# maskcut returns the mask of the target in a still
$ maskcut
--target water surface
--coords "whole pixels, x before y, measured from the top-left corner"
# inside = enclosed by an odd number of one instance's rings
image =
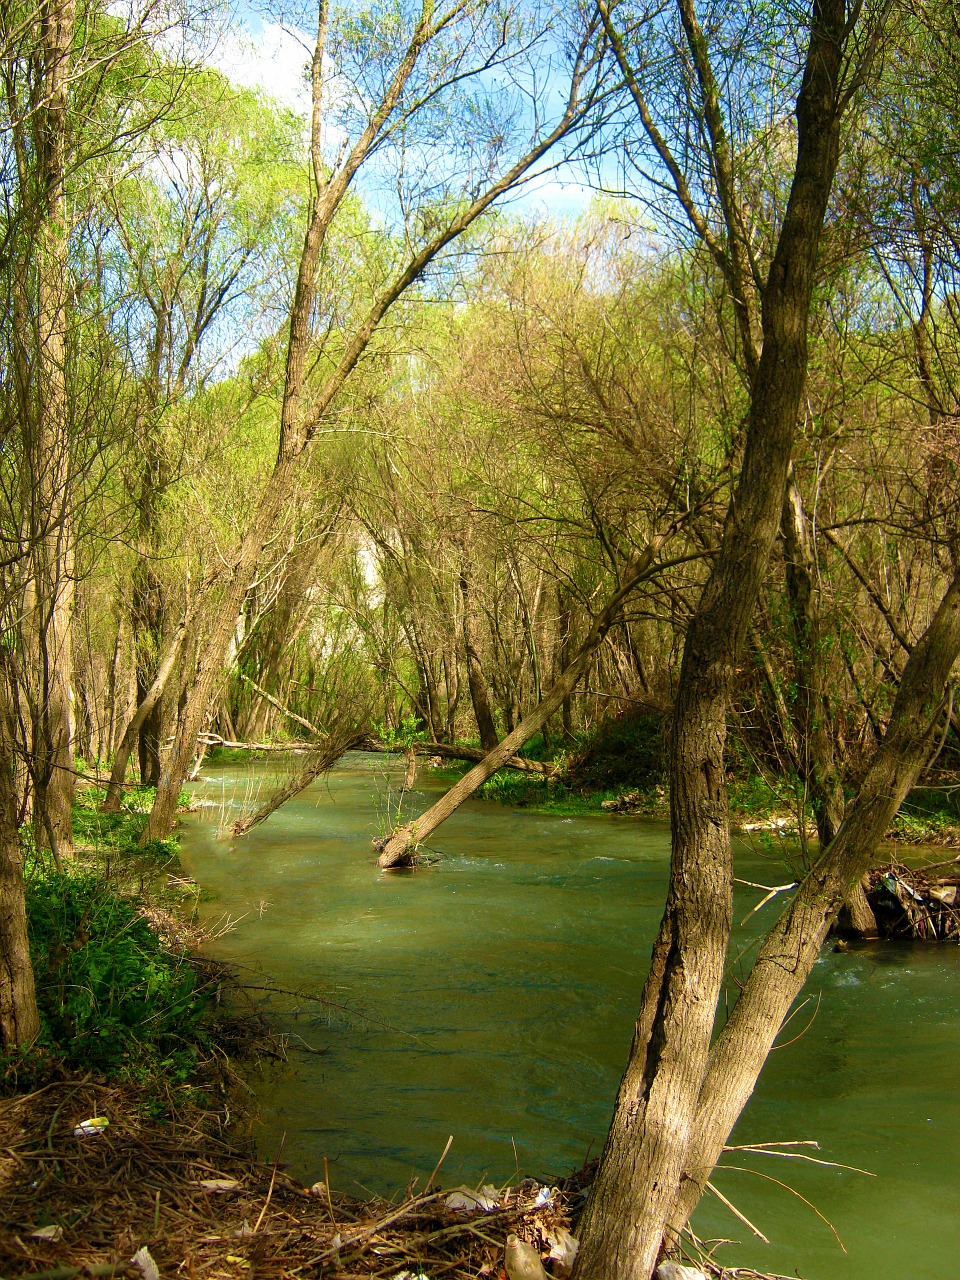
[[[249,798],[248,770],[212,768],[201,793],[215,807],[190,820],[182,845],[185,865],[210,895],[204,911],[239,921],[214,950],[282,986],[319,992],[345,1010],[289,1002],[279,1016],[282,1028],[325,1054],[300,1053],[261,1088],[263,1151],[272,1156],[285,1132],[284,1159],[308,1182],[321,1176],[324,1156],[339,1189],[391,1192],[428,1173],[452,1133],[444,1183],[563,1173],[600,1148],[623,1065],[666,886],[669,838],[662,824],[608,815],[569,819],[470,801],[435,834],[444,860],[417,874],[379,874],[370,847],[400,774],[390,761],[357,755],[241,841],[217,839],[217,813]],[[701,1237],[739,1239],[718,1254],[726,1261],[819,1280],[953,1280],[960,1272],[960,948],[873,946],[822,956],[807,987],[811,1001],[781,1040],[813,1023],[796,1042],[774,1052],[732,1142],[817,1139],[822,1149],[808,1154],[872,1170],[876,1178],[786,1159],[726,1157],[755,1173],[732,1169],[715,1174],[719,1187],[772,1241],[759,1242],[716,1201],[703,1204],[694,1223]],[[790,878],[767,853],[738,847],[737,875],[775,885]],[[771,1177],[787,1182],[831,1219],[848,1251],[843,1255],[829,1227]],[[440,786],[427,775],[408,804],[411,813],[426,807]],[[737,946],[774,918],[773,903],[751,919]],[[739,920],[762,895],[744,888],[737,903]]]

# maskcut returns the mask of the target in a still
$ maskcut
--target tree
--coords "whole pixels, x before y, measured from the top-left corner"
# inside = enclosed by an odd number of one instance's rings
[[[351,106],[360,113],[355,139],[331,165],[324,152],[325,97],[327,45],[332,13],[322,0],[312,61],[311,198],[289,321],[277,460],[225,577],[221,600],[201,650],[197,678],[189,692],[143,839],[165,836],[173,824],[177,801],[203,718],[220,677],[239,609],[278,515],[291,497],[312,441],[334,414],[337,399],[391,309],[502,194],[516,185],[562,140],[583,125],[598,93],[595,81],[597,33],[593,24],[572,36],[567,96],[560,115],[542,129],[537,121],[522,153],[506,159],[507,132],[480,113],[474,116],[478,132],[464,139],[452,176],[437,181],[429,167],[410,183],[411,145],[426,149],[431,130],[448,132],[449,110],[478,108],[463,98],[469,80],[477,93],[526,58],[528,35],[509,22],[494,24],[484,20],[489,10],[482,0],[435,5],[432,0],[409,12],[401,3],[389,17],[393,34],[386,47],[377,32],[345,15],[331,30],[338,37],[337,62],[342,76],[353,61],[359,68]],[[357,326],[326,344],[316,325],[317,314],[336,302],[322,293],[325,244],[356,175],[395,147],[402,191],[413,195],[401,238],[385,243],[388,270]]]
[[[724,758],[726,723],[736,667],[779,525],[807,366],[807,334],[820,240],[839,156],[841,122],[864,69],[854,39],[864,31],[864,18],[838,0],[813,5],[800,85],[796,96],[797,144],[790,192],[761,294],[760,316],[752,312],[748,282],[758,270],[737,196],[733,154],[708,44],[691,0],[678,0],[679,39],[694,77],[690,107],[703,154],[701,163],[722,211],[722,241],[694,202],[688,179],[657,127],[624,43],[603,0],[597,4],[647,138],[691,224],[712,251],[728,284],[749,379],[750,405],[739,477],[729,508],[721,546],[687,632],[674,712],[670,751],[672,859],[668,897],[608,1138],[582,1223],[578,1276],[650,1277],[668,1227],[674,1230],[674,1201],[685,1178],[722,984],[731,923],[732,873]]]

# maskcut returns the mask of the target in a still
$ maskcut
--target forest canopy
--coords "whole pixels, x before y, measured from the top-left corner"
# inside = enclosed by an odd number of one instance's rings
[[[457,753],[477,762],[443,812],[422,816],[384,840],[380,865],[394,865],[500,766],[589,788],[613,779],[596,750],[611,733],[626,761],[613,784],[656,786],[673,820],[673,880],[614,1125],[586,1218],[579,1274],[650,1276],[663,1240],[673,1241],[747,1096],[775,1034],[838,912],[871,928],[860,885],[885,831],[922,773],[957,750],[952,674],[957,650],[960,333],[960,26],[950,6],[882,1],[781,4],[392,0],[246,15],[158,0],[1,2],[0,609],[0,840],[3,844],[0,1026],[5,1047],[28,1043],[39,1025],[25,936],[24,849],[61,868],[73,852],[75,790],[94,781],[114,811],[133,782],[155,789],[144,844],[170,835],[182,787],[211,745],[304,747],[307,758],[273,808],[356,745]],[[817,838],[805,851],[802,882],[720,1036],[714,1024],[726,957],[732,877],[728,784],[764,777]],[[250,74],[260,49],[282,34],[288,56]],[[769,976],[778,945],[800,957],[788,980]]]

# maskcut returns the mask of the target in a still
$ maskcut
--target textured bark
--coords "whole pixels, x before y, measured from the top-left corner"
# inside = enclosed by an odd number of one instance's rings
[[[747,982],[712,1050],[698,1101],[694,1132],[670,1217],[672,1235],[687,1222],[727,1138],[751,1094],[762,1067],[792,1003],[804,985],[844,899],[869,866],[875,848],[928,759],[947,705],[946,689],[960,654],[960,573],[953,580],[935,616],[906,663],[885,736],[875,750],[863,782],[833,842],[821,854],[792,901],[764,941]]]
[[[29,1044],[38,1035],[40,1027],[27,931],[23,874],[23,856],[18,827],[17,799],[14,787],[14,742],[13,721],[6,672],[0,672],[0,1050],[8,1052]]]
[[[480,643],[479,628],[469,581],[465,573],[461,571],[459,582],[463,605],[462,627],[469,689],[481,745],[485,753],[493,750],[498,745],[498,737],[490,705],[489,694],[480,659]]]
[[[808,320],[819,242],[837,160],[840,116],[838,93],[847,30],[845,6],[840,0],[815,5],[803,80],[797,102],[798,144],[795,172],[779,238],[762,299],[763,346],[753,386],[742,468],[726,521],[720,550],[687,634],[675,708],[670,757],[672,856],[667,905],[656,942],[629,1058],[597,1176],[581,1224],[577,1276],[589,1280],[648,1280],[655,1266],[689,1148],[722,984],[731,919],[732,871],[724,764],[726,721],[735,673],[777,529],[806,373]]]

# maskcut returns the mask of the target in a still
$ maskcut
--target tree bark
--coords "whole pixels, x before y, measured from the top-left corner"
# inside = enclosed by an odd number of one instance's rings
[[[56,862],[73,851],[72,809],[75,787],[71,713],[73,573],[72,485],[67,391],[68,257],[69,229],[65,194],[69,85],[75,21],[74,0],[49,0],[38,10],[36,59],[39,79],[39,104],[32,116],[34,171],[19,174],[28,225],[32,222],[33,273],[35,281],[35,352],[27,356],[27,386],[22,389],[21,417],[26,434],[23,510],[28,514],[27,545],[32,548],[31,579],[27,592],[24,626],[28,657],[32,729],[30,764],[34,788],[34,815],[39,842],[48,844]],[[24,277],[21,304],[29,315],[29,288]]]
[[[951,583],[934,618],[907,661],[885,735],[874,752],[862,784],[833,842],[822,852],[789,905],[763,943],[749,977],[730,1016],[713,1047],[698,1100],[693,1134],[669,1219],[671,1237],[675,1237],[691,1215],[728,1136],[752,1092],[763,1065],[791,1005],[807,979],[843,900],[868,868],[875,849],[927,761],[948,701],[944,693],[960,654],[960,572]]]
[[[100,813],[116,812],[119,808],[128,763],[134,748],[140,740],[141,730],[163,695],[178,660],[196,608],[196,602],[186,612],[161,659],[152,684],[144,692],[134,715],[127,725],[120,743],[117,748],[105,798],[100,806]]]
[[[781,526],[794,660],[796,690],[792,709],[798,747],[796,763],[809,794],[814,812],[821,850],[832,842],[843,820],[845,799],[835,752],[822,629],[818,581],[813,544],[801,494],[792,466],[785,490]],[[864,885],[858,881],[852,888],[841,912],[839,923],[843,929],[865,938],[878,936],[877,921],[867,899]]]
[[[722,984],[731,921],[732,869],[724,762],[727,714],[737,665],[778,526],[806,372],[808,319],[821,231],[838,158],[840,111],[839,87],[848,32],[843,0],[824,0],[814,6],[804,75],[796,106],[798,137],[795,171],[782,226],[762,298],[762,352],[753,385],[742,468],[726,520],[721,547],[686,637],[674,715],[670,757],[672,852],[670,886],[627,1065],[600,1165],[580,1226],[581,1244],[576,1271],[579,1280],[648,1280],[656,1264],[689,1147]],[[685,26],[693,26],[692,5],[680,0]],[[687,37],[695,54],[704,55],[696,46],[699,30]]]
[[[18,827],[18,807],[14,784],[14,730],[7,671],[0,670],[0,1050],[7,1053],[30,1044],[39,1033],[40,1025],[28,939],[23,872],[23,854]]]
[[[459,582],[463,605],[462,625],[469,689],[481,745],[485,753],[495,749],[499,741],[490,705],[489,694],[480,659],[480,640],[478,623],[470,584],[465,572],[461,570]]]

